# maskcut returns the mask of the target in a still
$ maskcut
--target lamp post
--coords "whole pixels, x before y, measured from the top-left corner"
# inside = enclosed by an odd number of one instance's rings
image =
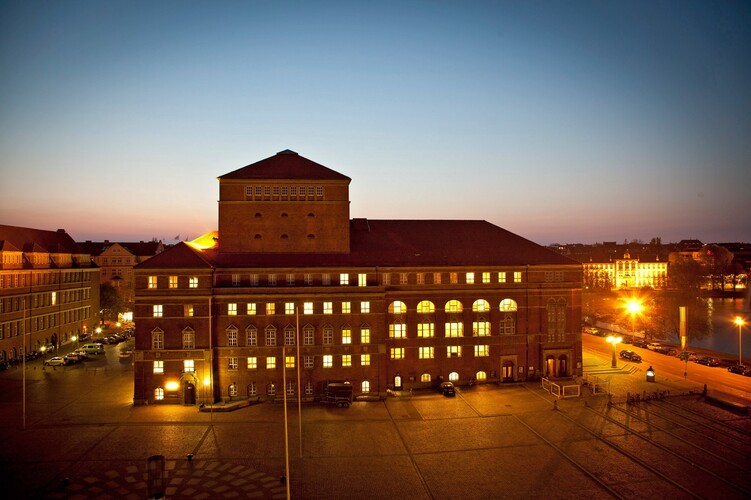
[[[734,319],[734,324],[738,326],[739,348],[739,365],[743,365],[742,358],[742,327],[746,324],[743,318],[737,315]]]
[[[642,305],[638,302],[634,300],[630,300],[627,304],[627,309],[631,316],[631,323],[632,343],[635,339],[635,315],[642,310]]]
[[[623,338],[616,336],[611,335],[606,338],[606,341],[612,345],[612,357],[611,368],[617,368],[616,352],[616,348],[617,344],[621,342]]]

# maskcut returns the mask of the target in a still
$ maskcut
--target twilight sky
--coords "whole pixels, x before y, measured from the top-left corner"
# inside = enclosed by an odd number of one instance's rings
[[[751,241],[751,1],[722,1],[360,1],[0,1],[0,223],[44,229],[65,228],[76,240],[136,240],[192,238],[217,227],[218,176],[288,149],[351,177],[351,217],[414,219],[484,219],[541,244],[661,239],[666,243],[694,237],[706,242]]]

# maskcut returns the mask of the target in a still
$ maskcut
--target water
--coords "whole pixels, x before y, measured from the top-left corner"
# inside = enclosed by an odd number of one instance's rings
[[[739,348],[738,327],[732,322],[737,315],[745,319],[746,325],[742,327],[743,358],[751,357],[751,314],[748,310],[744,311],[743,299],[715,298],[710,300],[708,311],[708,318],[711,322],[713,327],[712,334],[700,340],[693,340],[689,329],[688,336],[688,347],[703,348],[737,357]],[[672,341],[679,343],[677,337]]]

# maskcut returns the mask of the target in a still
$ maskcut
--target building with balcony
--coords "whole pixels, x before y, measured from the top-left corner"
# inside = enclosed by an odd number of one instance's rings
[[[92,262],[90,256],[63,230],[51,231],[4,225],[0,225],[0,361],[20,358],[24,352],[39,351],[42,347],[55,346],[68,343],[91,331],[93,325],[97,325],[99,310],[99,270]]]
[[[136,339],[134,403],[170,402],[187,404],[245,399],[272,399],[286,395],[312,398],[321,393],[326,383],[341,380],[352,384],[356,395],[385,395],[387,391],[433,387],[441,382],[501,382],[581,375],[581,264],[482,220],[393,220],[349,219],[349,178],[288,150],[219,177],[218,231],[176,245],[134,267]]]

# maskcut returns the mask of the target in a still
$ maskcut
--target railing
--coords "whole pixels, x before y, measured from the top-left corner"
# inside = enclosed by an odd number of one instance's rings
[[[554,382],[547,378],[542,378],[541,380],[543,389],[560,399],[564,399],[576,397],[581,397],[581,386],[578,384],[561,385]]]

